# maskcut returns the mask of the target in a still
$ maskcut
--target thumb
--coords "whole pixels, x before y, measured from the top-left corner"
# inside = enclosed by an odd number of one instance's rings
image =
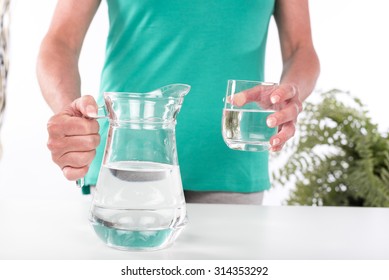
[[[98,106],[94,98],[90,95],[85,95],[75,100],[72,104],[72,108],[75,112],[77,115],[81,115],[87,117],[93,118],[97,117]]]

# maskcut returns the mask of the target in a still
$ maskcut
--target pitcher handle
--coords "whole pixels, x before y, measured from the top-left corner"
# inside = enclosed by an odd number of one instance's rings
[[[100,119],[107,118],[107,110],[105,105],[101,105],[103,106],[99,106],[98,109],[97,116],[93,117],[90,117],[88,116],[89,119]],[[76,186],[81,189],[85,186],[84,179],[85,178],[81,178],[77,180],[76,181]]]
[[[84,185],[84,178],[79,178],[81,179],[77,179],[76,182],[76,186],[80,188],[82,188]]]
[[[92,119],[98,119],[107,118],[107,110],[105,105],[103,105],[98,107],[97,116],[91,117],[88,116],[87,118]]]

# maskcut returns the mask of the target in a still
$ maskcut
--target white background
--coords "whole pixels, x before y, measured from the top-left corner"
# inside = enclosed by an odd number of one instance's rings
[[[35,69],[36,59],[40,43],[48,27],[56,1],[52,0],[12,0],[10,73],[9,78],[7,108],[4,124],[1,131],[1,140],[3,147],[3,155],[0,161],[0,198],[19,197],[29,199],[33,198],[48,199],[76,199],[80,197],[80,193],[73,182],[66,181],[57,166],[53,164],[46,146],[47,137],[46,124],[52,113],[42,98],[36,79]],[[317,0],[310,2],[312,27],[315,46],[321,60],[321,75],[317,84],[317,91],[339,88],[348,91],[361,98],[369,110],[374,121],[378,123],[381,131],[388,131],[389,121],[386,104],[389,92],[386,86],[388,72],[386,67],[389,63],[389,42],[388,38],[389,20],[386,2],[382,0]],[[102,0],[102,4],[91,26],[85,41],[80,62],[83,94],[94,94],[98,92],[100,71],[104,57],[105,38],[107,34],[106,2]],[[281,62],[277,31],[273,20],[269,32],[266,64],[266,76],[268,81],[278,81],[281,70]],[[287,186],[267,192],[264,205],[281,205],[286,197],[291,186]]]

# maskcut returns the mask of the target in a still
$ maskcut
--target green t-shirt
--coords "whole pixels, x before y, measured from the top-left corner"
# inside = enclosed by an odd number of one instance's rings
[[[128,92],[147,92],[172,83],[183,83],[191,85],[191,90],[185,98],[177,120],[176,132],[178,157],[184,189],[199,191],[218,191],[251,192],[266,190],[270,187],[267,152],[248,152],[232,150],[227,147],[222,138],[221,123],[223,104],[228,79],[264,80],[264,63],[268,26],[273,12],[275,0],[107,0],[108,5],[110,25],[106,48],[106,57],[101,79],[101,92],[109,91]],[[108,126],[107,121],[102,121],[100,131],[102,138],[96,157],[85,179],[86,184],[95,185],[102,160]],[[104,103],[101,95],[98,103]]]

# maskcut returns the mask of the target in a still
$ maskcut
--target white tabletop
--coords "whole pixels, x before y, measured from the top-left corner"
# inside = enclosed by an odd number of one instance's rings
[[[163,260],[170,259],[319,259],[389,259],[389,208],[305,207],[279,206],[249,206],[227,205],[188,204],[189,224],[172,247],[154,252],[128,252],[109,248],[98,239],[88,221],[89,201],[81,199],[78,201],[54,200],[0,200],[0,259],[159,259]]]

